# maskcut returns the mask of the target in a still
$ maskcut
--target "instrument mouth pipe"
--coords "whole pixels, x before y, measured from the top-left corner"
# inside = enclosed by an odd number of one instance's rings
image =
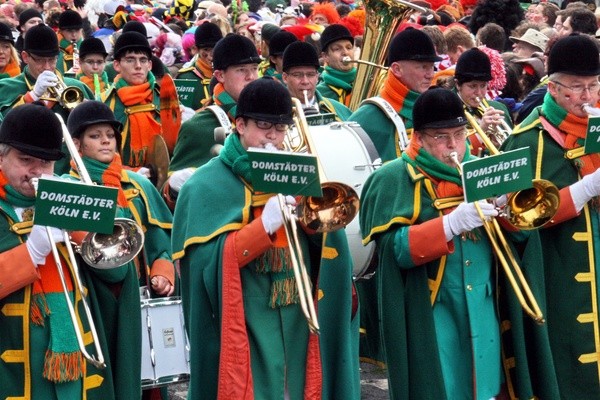
[[[592,106],[588,103],[584,103],[581,107],[589,116],[600,116],[600,108],[597,108]]]
[[[357,64],[362,64],[371,66],[382,69],[383,70],[387,70],[390,68],[385,66],[375,63],[363,60],[355,60],[348,56],[346,56],[342,58],[342,62],[344,65]]]

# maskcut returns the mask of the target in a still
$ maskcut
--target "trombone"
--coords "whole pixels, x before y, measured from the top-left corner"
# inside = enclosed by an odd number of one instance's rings
[[[494,250],[517,297],[524,311],[538,324],[543,324],[545,320],[534,296],[505,238],[496,219],[495,218],[488,221],[481,211],[479,204],[475,202],[475,207]],[[457,152],[451,152],[448,157],[455,163],[460,174],[462,175],[462,169]],[[519,281],[514,278],[516,273]],[[514,275],[511,269],[511,265],[514,270]],[[500,240],[500,245],[496,239]],[[503,253],[502,248],[506,254]]]
[[[96,247],[97,243],[102,241],[102,236],[97,234],[88,233],[78,250],[86,263],[97,268],[113,268],[133,260],[142,249],[144,236],[141,228],[133,221],[123,218],[117,218],[113,235],[102,235],[108,237],[106,243],[114,245],[105,248],[104,254]],[[85,359],[97,368],[101,369],[106,367],[105,361],[91,312],[86,300],[86,294],[79,273],[74,250],[67,231],[62,231],[64,242],[72,268],[74,290],[78,291],[81,297],[84,310],[94,342],[96,355],[89,354],[82,339],[85,333],[77,318],[74,305],[69,294],[58,249],[52,237],[51,228],[47,226],[46,231],[52,245],[51,250],[58,270],[61,283],[71,318],[71,322],[75,332],[79,348]],[[56,114],[61,123],[63,131],[63,138],[76,165],[83,182],[90,185],[92,181],[77,150],[61,116]],[[32,183],[37,190],[37,178],[33,178]]]

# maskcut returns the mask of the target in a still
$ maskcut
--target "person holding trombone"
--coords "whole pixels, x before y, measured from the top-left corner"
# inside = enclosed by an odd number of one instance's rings
[[[482,225],[499,214],[496,205],[483,201],[467,203],[464,199],[461,178],[457,163],[475,159],[468,150],[466,120],[462,101],[454,92],[440,88],[432,88],[422,94],[415,102],[412,116],[414,130],[409,146],[400,158],[385,164],[367,179],[362,193],[359,217],[364,244],[375,241],[378,249],[379,265],[376,275],[379,301],[380,328],[387,367],[391,399],[420,398],[451,399],[490,399],[502,393],[505,376],[502,366],[500,318],[498,314],[495,261],[491,243]],[[535,233],[531,235],[534,245],[537,237]]]
[[[300,292],[291,259],[292,249],[284,231],[282,208],[295,205],[297,200],[290,196],[284,197],[286,205],[281,206],[276,195],[255,191],[253,184],[247,148],[281,148],[288,129],[293,122],[291,98],[286,88],[271,78],[262,78],[248,84],[241,92],[236,109],[235,130],[227,139],[219,155],[197,170],[181,189],[175,209],[173,228],[173,255],[180,263],[184,312],[191,345],[191,378],[188,396],[195,399],[234,399],[360,399],[360,382],[358,360],[358,323],[353,305],[352,263],[344,231],[308,234],[298,227],[299,246],[315,289],[308,292],[307,301],[316,303],[321,335],[311,334],[299,301]]]
[[[87,361],[78,345],[76,330],[81,326],[84,335],[90,337],[90,322],[81,317],[70,319],[67,303],[60,280],[58,267],[52,252],[53,246],[57,246],[60,253],[64,255],[64,233],[53,227],[48,234],[45,226],[34,225],[32,219],[34,211],[35,189],[32,180],[44,174],[52,175],[55,161],[65,156],[61,151],[62,135],[61,123],[54,113],[41,104],[28,104],[13,108],[6,116],[0,128],[0,256],[0,352],[0,398],[19,398],[35,400],[60,399],[114,399],[114,393],[107,380],[106,370]],[[65,277],[67,295],[75,301],[75,307],[81,311],[81,302],[85,301],[75,289],[75,280],[70,272],[77,267],[61,255],[60,259]],[[91,352],[97,343],[89,342],[85,347]]]

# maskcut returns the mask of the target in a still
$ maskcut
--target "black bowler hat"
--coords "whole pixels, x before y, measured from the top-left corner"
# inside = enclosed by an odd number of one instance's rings
[[[141,22],[136,20],[132,20],[125,23],[122,28],[121,33],[129,32],[134,31],[132,32],[137,32],[141,34],[145,37],[147,37],[148,36],[146,26]]]
[[[64,153],[61,152],[62,138],[62,126],[56,115],[41,103],[34,103],[18,106],[9,111],[0,126],[0,142],[8,145],[24,153],[34,157],[46,160],[58,160],[64,157]]]
[[[152,53],[151,49],[148,42],[147,38],[138,32],[134,31],[130,31],[121,34],[116,41],[114,48],[114,58],[118,60],[128,51],[141,51],[147,54],[148,57],[151,57]]]
[[[236,118],[243,117],[247,117],[256,120],[265,121],[275,123],[292,124],[293,120],[292,115],[292,104],[290,94],[284,85],[270,78],[260,78],[248,84],[241,92],[237,103]]]
[[[120,145],[122,125],[115,117],[111,109],[103,103],[98,101],[85,101],[80,104],[71,111],[67,120],[67,127],[70,133],[73,138],[79,138],[88,127],[98,124],[108,124],[112,126],[115,132],[117,141]]]
[[[274,35],[271,39],[269,43],[269,56],[278,56],[282,55],[287,47],[292,43],[298,41],[297,37],[293,34],[287,31],[281,30]]]
[[[488,81],[492,80],[491,69],[491,63],[488,56],[482,51],[476,48],[472,48],[462,53],[457,62],[455,69],[455,78],[461,83],[473,81]]]
[[[429,128],[451,128],[466,125],[467,121],[465,115],[462,102],[456,93],[446,89],[440,88],[432,88],[422,93],[417,99],[414,105],[413,112],[413,127],[415,131],[419,131]]]
[[[94,37],[90,37],[83,40],[80,46],[79,53],[81,59],[90,54],[99,54],[106,58],[107,53],[103,42],[99,39]]]
[[[579,76],[592,76],[600,74],[600,63],[598,47],[594,41],[586,35],[572,34],[558,40],[552,47],[548,56],[548,75],[555,73],[562,73]]]
[[[261,36],[262,40],[269,42],[274,35],[278,32],[281,31],[280,27],[272,23],[264,23],[261,29]]]
[[[219,40],[223,38],[222,30],[215,24],[207,21],[197,27],[194,33],[195,44],[197,48],[213,48]]]
[[[42,57],[53,57],[58,55],[59,51],[59,46],[56,33],[49,26],[40,24],[35,26],[30,29],[25,36],[23,50],[29,53]]]
[[[213,52],[213,70],[224,70],[228,67],[233,65],[250,64],[257,64],[261,62],[256,47],[252,41],[246,37],[236,34],[229,34],[219,41],[215,46]]]
[[[300,66],[308,66],[317,69],[320,67],[318,55],[314,46],[305,42],[297,41],[290,44],[283,53],[283,63],[282,68],[286,73],[290,68]]]
[[[68,30],[73,29],[71,30],[82,29],[83,27],[83,20],[79,13],[75,11],[68,9],[70,10],[66,10],[60,14],[58,24],[59,29]]]
[[[323,52],[327,51],[327,47],[334,42],[340,40],[349,40],[354,45],[354,39],[349,30],[344,26],[340,24],[332,24],[327,26],[321,34],[320,42],[321,44],[321,48]]]
[[[9,42],[14,45],[14,40],[12,35],[12,31],[10,27],[4,23],[0,22],[0,41]]]
[[[28,21],[33,18],[40,18],[43,24],[43,17],[40,12],[33,8],[29,8],[25,10],[19,15],[19,25],[16,27],[19,28],[25,24]]]
[[[387,63],[389,65],[397,61],[420,61],[433,62],[442,61],[441,57],[437,56],[432,39],[428,35],[421,31],[413,28],[408,28],[395,36],[392,40],[390,45]]]

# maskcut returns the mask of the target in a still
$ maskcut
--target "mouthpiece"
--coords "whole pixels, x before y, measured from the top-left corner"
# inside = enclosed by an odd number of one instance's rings
[[[342,63],[345,65],[351,64],[353,61],[351,57],[347,56],[346,56],[342,58]]]
[[[584,103],[581,107],[589,116],[600,116],[600,109],[595,107],[593,107],[589,104],[588,103]]]
[[[266,143],[264,147],[266,150],[276,152],[274,151],[278,151],[277,147],[272,143]]]

